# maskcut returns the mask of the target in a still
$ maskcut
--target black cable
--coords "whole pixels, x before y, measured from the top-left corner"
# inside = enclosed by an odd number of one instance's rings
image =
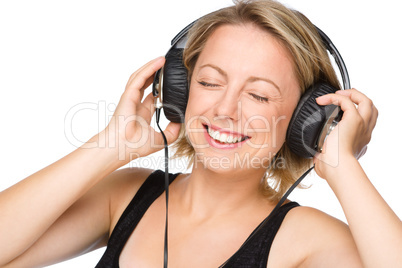
[[[274,209],[273,212],[277,212],[276,211],[287,199],[287,198],[289,195],[300,183],[307,175],[310,171],[314,169],[315,165],[315,163],[313,166],[303,173],[300,177],[288,190],[283,196]],[[272,213],[270,214],[275,214],[273,213]]]
[[[161,133],[164,140],[165,161],[165,185],[166,205],[166,212],[165,227],[164,248],[164,268],[167,268],[168,264],[168,209],[169,189],[169,182],[168,161],[168,145],[166,137],[161,128],[159,124],[161,108],[157,108],[156,111],[156,122],[157,126]]]

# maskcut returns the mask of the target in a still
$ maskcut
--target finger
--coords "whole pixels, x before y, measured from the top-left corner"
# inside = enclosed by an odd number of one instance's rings
[[[357,114],[358,113],[354,104],[350,98],[346,96],[341,95],[332,93],[333,94],[328,94],[321,96],[317,98],[316,99],[317,104],[322,105],[328,105],[332,104],[340,106],[341,110],[344,112],[344,116],[346,116],[351,113]]]
[[[162,67],[165,61],[164,57],[159,57],[147,63],[131,75],[128,82],[127,83],[126,88],[127,89],[137,85],[135,83],[133,86],[133,82],[137,80],[139,76],[140,77],[148,79],[149,78],[159,69]]]
[[[377,108],[374,105],[373,107],[373,113],[371,119],[369,123],[369,127],[370,129],[374,129],[375,126],[378,118],[379,113]]]
[[[136,72],[130,78],[125,90],[124,94],[133,101],[137,102],[141,100],[141,95],[142,95],[141,91],[147,87],[152,83],[154,73],[162,67],[165,61],[164,57],[160,57],[153,60],[145,65]]]
[[[140,90],[140,96],[139,100],[142,100],[144,95],[145,89],[149,87],[153,82],[154,78],[154,76],[150,76],[145,82],[143,86]]]
[[[128,81],[127,84],[130,84],[135,77],[141,72],[145,69],[147,68],[151,65],[156,61],[157,61],[161,58],[164,58],[162,57],[158,57],[148,62],[144,65],[142,66],[138,69],[130,76]]]
[[[358,105],[357,109],[360,114],[365,121],[366,122],[370,122],[371,117],[373,112],[373,102],[367,96],[360,92],[355,89],[350,89],[348,90],[341,90],[336,92],[336,94],[349,97],[352,101],[354,103]]]
[[[147,120],[149,123],[155,111],[154,99],[155,99],[152,93],[149,93],[142,103],[139,110],[138,110],[137,114],[141,116]]]
[[[373,112],[371,116],[370,120],[366,126],[367,139],[366,141],[367,143],[370,142],[373,130],[375,127],[377,121],[378,115],[378,111],[374,105],[373,110]]]

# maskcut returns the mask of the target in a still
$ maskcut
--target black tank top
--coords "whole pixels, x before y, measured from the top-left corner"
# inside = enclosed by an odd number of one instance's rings
[[[119,258],[124,246],[142,217],[150,206],[164,191],[164,172],[160,170],[156,170],[147,178],[121,216],[114,229],[109,239],[106,250],[96,267],[97,268],[115,268],[119,267]],[[295,202],[291,202],[282,205],[268,221],[263,221],[253,232],[237,252],[228,259],[221,267],[228,268],[262,268],[267,266],[269,251],[275,236],[280,226],[288,211],[293,208],[300,205]],[[169,174],[170,182],[172,182],[179,174]]]

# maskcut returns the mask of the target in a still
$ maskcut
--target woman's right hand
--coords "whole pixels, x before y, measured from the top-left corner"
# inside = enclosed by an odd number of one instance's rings
[[[150,125],[152,117],[155,111],[154,98],[151,92],[141,103],[144,94],[144,90],[152,83],[155,72],[161,68],[165,61],[164,57],[159,57],[147,63],[130,76],[128,83],[111,120],[108,125],[102,133],[106,142],[105,145],[118,151],[119,163],[123,165],[136,158],[146,156],[163,148],[164,142],[161,133],[157,132]],[[164,133],[169,144],[176,140],[179,134],[180,124],[176,123],[169,123]]]
[[[116,179],[121,173],[111,173],[131,160],[140,156],[144,156],[163,148],[163,139],[160,133],[156,132],[150,125],[151,118],[155,110],[152,93],[141,102],[145,89],[153,82],[153,74],[163,66],[165,59],[161,57],[149,62],[132,75],[129,80],[113,116],[107,127],[82,146],[56,162],[31,175],[12,187],[0,192],[0,267],[16,267],[41,266],[45,263],[53,263],[58,260],[64,259],[80,252],[84,252],[95,245],[99,246],[103,245],[110,230],[110,201],[115,190],[114,185],[120,181]],[[169,143],[173,142],[178,136],[180,125],[170,123],[164,132]],[[128,175],[133,183],[140,182],[148,176],[141,174],[140,169],[135,169]],[[59,241],[63,241],[62,246],[57,247]],[[103,179],[108,175],[110,179]]]

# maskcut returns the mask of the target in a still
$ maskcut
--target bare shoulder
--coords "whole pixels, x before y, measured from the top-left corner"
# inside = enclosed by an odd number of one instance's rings
[[[105,185],[110,193],[110,218],[111,216],[110,233],[113,229],[121,215],[136,193],[141,186],[148,177],[154,170],[143,168],[131,167],[117,170],[110,174],[105,180]]]
[[[355,243],[347,224],[319,210],[309,207],[304,207],[300,206],[290,210],[283,222],[271,249],[278,252],[291,251],[294,257],[292,266],[297,267],[362,267]]]

